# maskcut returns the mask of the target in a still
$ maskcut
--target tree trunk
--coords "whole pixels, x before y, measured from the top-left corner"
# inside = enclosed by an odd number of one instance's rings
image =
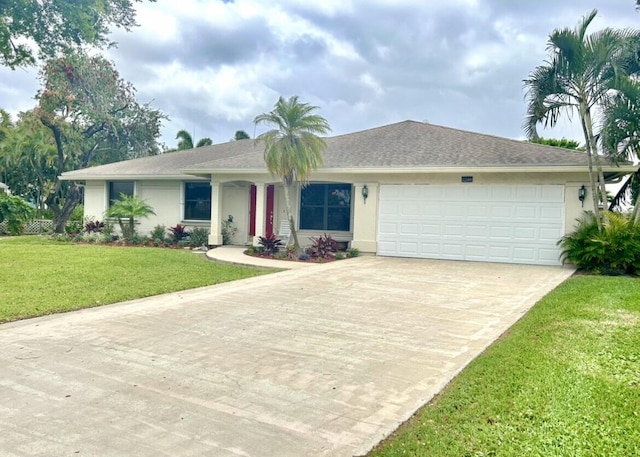
[[[300,254],[301,250],[295,227],[295,222],[292,211],[291,206],[290,192],[291,184],[284,184],[284,191],[287,217],[290,225],[290,229],[294,242],[294,250],[297,255]]]
[[[77,205],[82,200],[82,195],[80,191],[74,183],[70,183],[71,185],[67,191],[67,195],[61,208],[57,202],[54,194],[50,194],[46,200],[47,205],[54,212],[54,231],[57,233],[64,233],[66,224],[71,214]]]
[[[588,159],[588,163],[590,183],[592,197],[594,209],[594,214],[596,218],[598,229],[602,230],[602,221],[600,213],[596,180],[597,179],[593,169],[592,145],[590,136],[586,122],[586,108],[581,104],[579,108],[580,112],[581,124],[585,138],[585,145]]]
[[[587,108],[585,112],[585,120],[590,136],[592,154],[596,167],[600,189],[599,191],[600,195],[599,196],[602,200],[603,205],[606,209],[607,197],[604,175],[597,147],[593,133],[592,121],[589,108]],[[601,214],[604,223],[608,223],[609,219],[606,211]]]

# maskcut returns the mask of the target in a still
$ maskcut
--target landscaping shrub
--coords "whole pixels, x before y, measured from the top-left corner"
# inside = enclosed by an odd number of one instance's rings
[[[581,269],[601,274],[613,275],[618,274],[638,274],[640,270],[640,225],[623,214],[611,212],[608,213],[609,222],[603,225],[602,231],[598,229],[596,219],[593,213],[587,212],[579,220],[575,231],[563,237],[558,243],[562,249],[561,258],[564,263],[569,261]]]
[[[349,258],[358,257],[360,254],[360,252],[358,248],[350,248],[348,252],[348,256]]]
[[[338,251],[338,244],[331,236],[326,234],[323,235],[316,238],[310,237],[312,244],[309,249],[309,254],[314,257],[323,258],[328,258],[334,253]]]
[[[236,226],[234,225],[232,216],[229,216],[229,218],[222,222],[222,228],[221,233],[222,237],[223,245],[230,245],[234,237],[238,230]]]
[[[30,220],[35,213],[34,209],[24,200],[17,196],[0,193],[0,222],[7,221],[7,230],[10,235],[19,235],[23,232],[24,224]]]
[[[150,233],[149,235],[150,239],[159,244],[164,242],[165,237],[166,233],[166,227],[163,225],[156,225]]]
[[[181,241],[185,240],[190,234],[191,233],[186,230],[186,226],[180,225],[182,224],[177,224],[177,225],[168,229],[171,234],[172,241],[175,243],[179,243]]]
[[[85,222],[84,231],[87,233],[100,233],[103,231],[104,227],[104,223],[96,220],[97,221],[90,221],[92,220]]]
[[[195,227],[191,232],[189,240],[189,245],[192,247],[197,247],[205,245],[206,246],[208,242],[209,231],[205,228],[199,227]]]
[[[261,248],[263,253],[268,255],[272,255],[278,252],[284,245],[283,241],[277,238],[275,234],[271,234],[264,237],[260,236],[258,239],[258,243]]]

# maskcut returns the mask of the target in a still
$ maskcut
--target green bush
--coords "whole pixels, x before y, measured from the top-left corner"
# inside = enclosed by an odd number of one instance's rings
[[[638,274],[640,270],[640,225],[626,216],[619,213],[608,212],[609,223],[604,224],[602,230],[598,230],[596,218],[593,213],[587,212],[579,219],[576,230],[572,233],[563,237],[558,243],[562,249],[561,258],[564,263],[569,261],[581,269],[607,275],[624,274]]]
[[[5,194],[7,193],[0,193],[0,222],[7,221],[7,230],[10,235],[19,235],[23,232],[24,224],[32,219],[35,214],[35,210],[24,200],[17,196]]]
[[[191,247],[197,247],[205,245],[205,247],[208,243],[208,239],[209,233],[206,228],[199,227],[195,227],[191,232],[189,239],[189,243]]]
[[[166,237],[166,226],[164,225],[156,225],[150,233],[149,238],[155,241],[156,240],[164,241],[165,235]]]

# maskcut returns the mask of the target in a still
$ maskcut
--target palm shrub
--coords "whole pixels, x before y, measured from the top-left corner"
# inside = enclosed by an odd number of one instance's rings
[[[135,219],[145,218],[151,215],[155,215],[153,208],[145,201],[135,195],[129,196],[121,193],[119,200],[113,203],[106,213],[106,217],[116,218],[120,227],[124,239],[129,240],[136,236],[135,223]]]
[[[636,274],[640,272],[640,225],[634,220],[623,214],[612,212],[607,213],[608,219],[603,225],[602,229],[598,229],[598,222],[593,212],[586,212],[579,220],[575,231],[563,237],[558,243],[562,249],[561,258],[564,263],[569,261],[581,269],[603,274]]]

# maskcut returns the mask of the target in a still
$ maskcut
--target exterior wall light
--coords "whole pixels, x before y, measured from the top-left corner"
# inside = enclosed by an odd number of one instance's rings
[[[369,194],[368,186],[365,184],[362,189],[362,195],[365,205]]]
[[[578,199],[581,201],[582,207],[584,207],[584,201],[586,197],[586,188],[583,184],[579,189]]]

